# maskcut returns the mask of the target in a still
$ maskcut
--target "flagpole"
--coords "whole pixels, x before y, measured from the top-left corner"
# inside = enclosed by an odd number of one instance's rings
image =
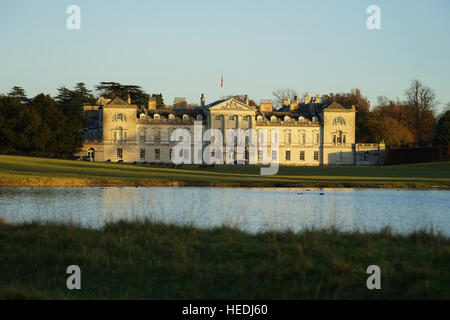
[[[224,98],[223,89],[223,73],[222,71],[221,84],[221,93],[222,95],[221,100],[225,99]]]

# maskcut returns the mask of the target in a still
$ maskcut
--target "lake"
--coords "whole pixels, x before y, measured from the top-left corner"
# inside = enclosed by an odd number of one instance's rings
[[[125,219],[130,220],[144,218],[169,223],[193,225],[202,228],[211,228],[226,225],[253,233],[268,230],[287,230],[300,231],[304,229],[320,229],[334,227],[345,232],[357,229],[361,231],[377,231],[388,225],[394,232],[407,233],[417,230],[432,228],[450,237],[450,190],[371,189],[297,188],[204,188],[186,187],[182,188],[154,187],[138,188],[130,187],[116,188],[109,188],[0,188],[0,216],[8,223],[17,223],[31,221],[73,223],[92,228],[101,228],[105,223]]]

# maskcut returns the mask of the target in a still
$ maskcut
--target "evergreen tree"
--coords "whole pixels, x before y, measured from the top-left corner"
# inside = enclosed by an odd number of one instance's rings
[[[440,116],[437,124],[435,136],[435,141],[434,141],[436,145],[450,145],[450,104],[449,102],[447,110]]]
[[[29,100],[26,95],[25,91],[22,87],[18,86],[14,86],[9,93],[8,96],[18,99],[21,103],[27,103]]]

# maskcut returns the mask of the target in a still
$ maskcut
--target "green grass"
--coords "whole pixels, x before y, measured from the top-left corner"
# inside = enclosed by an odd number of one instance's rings
[[[89,162],[0,155],[0,186],[40,186],[44,187],[83,186],[230,186],[253,187],[374,187],[401,188],[450,188],[450,162],[440,162],[386,166],[360,167],[280,167],[278,175],[268,176],[260,176],[260,167],[252,166],[217,166],[213,168],[199,168],[195,165],[185,165],[181,168],[177,169],[160,166],[105,163],[93,163]]]
[[[336,231],[307,231],[297,234],[289,232],[269,232],[253,235],[225,227],[213,230],[203,230],[187,227],[157,224],[146,221],[114,223],[99,230],[51,224],[0,225],[0,299],[192,299],[450,299],[450,276],[448,265],[450,258],[450,238],[421,231],[408,236],[395,235],[386,230],[373,234],[349,233],[340,233]],[[81,266],[81,290],[67,290],[66,285],[66,267],[73,264]],[[368,290],[366,286],[366,268],[373,264],[381,267],[381,290]]]

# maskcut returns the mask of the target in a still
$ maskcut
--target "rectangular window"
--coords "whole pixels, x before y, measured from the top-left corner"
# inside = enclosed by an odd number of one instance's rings
[[[170,151],[169,155],[170,159],[173,159],[173,153],[174,153],[173,149],[170,149]]]
[[[234,116],[229,116],[229,120],[232,121],[234,120]]]
[[[155,149],[155,160],[160,160],[160,149]]]
[[[272,151],[272,160],[277,160],[277,151]]]
[[[346,144],[346,135],[344,135],[343,138],[343,143]]]
[[[262,161],[263,151],[262,150],[258,150],[258,160],[261,161]]]
[[[271,130],[271,140],[273,135],[273,141],[271,141],[275,144],[279,143],[278,142],[278,130],[275,129]]]
[[[203,150],[198,150],[198,160],[202,162],[203,162]]]
[[[160,130],[158,129],[156,130],[155,131],[155,141],[160,141],[161,139]]]
[[[127,133],[125,130],[124,135],[124,141],[127,141]]]
[[[292,139],[292,135],[293,134],[289,133],[287,135],[287,143],[290,144],[291,144]]]
[[[141,130],[140,133],[140,142],[145,142],[146,140],[146,134],[145,130]]]
[[[286,161],[290,161],[291,157],[291,152],[290,151],[286,151],[285,158]]]
[[[117,133],[115,130],[113,133],[113,141],[116,142],[117,140]]]
[[[318,161],[319,159],[319,152],[318,151],[314,151],[314,161]]]
[[[140,159],[143,160],[145,159],[145,149],[140,149]]]
[[[301,161],[305,161],[305,151],[300,151],[299,160]]]
[[[303,133],[302,136],[302,144],[305,144],[306,142],[306,133]]]
[[[333,143],[336,144],[336,135],[333,135]]]
[[[123,155],[123,151],[122,148],[117,148],[117,158],[122,159]]]
[[[316,144],[319,144],[320,142],[320,135],[318,134],[316,134]]]

